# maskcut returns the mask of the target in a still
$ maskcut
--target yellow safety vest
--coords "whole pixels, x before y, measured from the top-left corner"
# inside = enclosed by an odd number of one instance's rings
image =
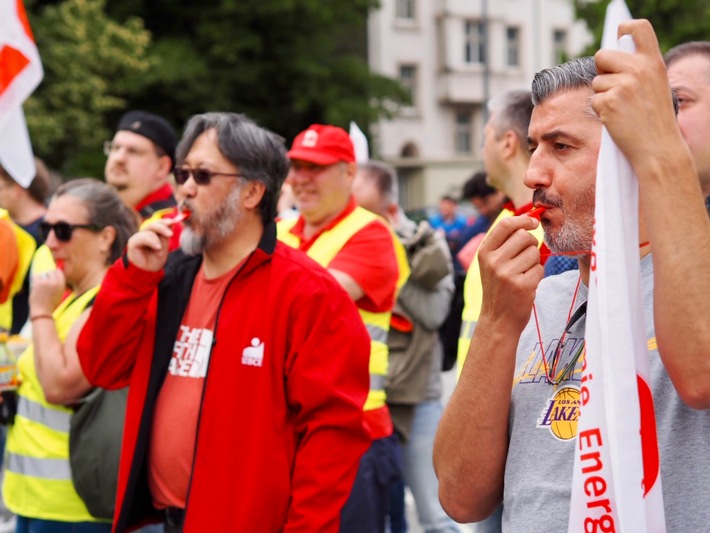
[[[480,314],[482,302],[482,285],[480,269],[478,261],[478,251],[477,251],[468,269],[464,284],[464,309],[462,315],[462,324],[458,343],[457,360],[457,376],[459,376],[468,352],[473,332]],[[503,219],[508,217],[515,216],[514,212],[508,209],[503,209],[489,229],[486,235]],[[538,248],[542,245],[544,237],[544,233],[540,224],[536,229],[530,232],[538,241]]]
[[[7,506],[12,512],[25,517],[70,522],[99,521],[90,515],[84,503],[74,489],[69,462],[69,427],[73,410],[68,407],[47,403],[36,372],[33,346],[31,344],[20,357],[18,363],[21,384],[18,390],[18,409],[14,424],[9,428],[6,447],[6,468],[2,491]],[[98,286],[79,296],[72,294],[64,300],[53,314],[59,338],[63,344],[72,326],[98,291]]]
[[[2,304],[0,304],[0,328],[10,331],[12,324],[12,297],[21,289],[30,266],[36,247],[36,243],[33,237],[21,227],[12,221],[8,213],[5,209],[0,208],[0,218],[8,221],[14,232],[18,248],[18,256],[19,260],[16,272],[12,282],[8,299]]]
[[[371,343],[369,367],[370,377],[370,390],[364,407],[364,411],[373,410],[385,406],[386,396],[384,388],[388,367],[388,356],[387,337],[390,325],[391,311],[383,312],[371,312],[357,308],[370,336]],[[308,250],[307,255],[326,268],[353,235],[378,218],[378,216],[360,207],[356,207],[354,211],[349,214],[334,227],[323,232]],[[299,248],[301,240],[290,231],[299,219],[282,219],[277,225],[277,233],[279,240],[292,247]],[[406,258],[406,251],[390,228],[395,247],[398,265],[400,270],[397,285],[398,291],[409,276],[409,268]]]

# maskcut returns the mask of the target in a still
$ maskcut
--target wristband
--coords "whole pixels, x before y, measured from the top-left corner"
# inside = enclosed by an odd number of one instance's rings
[[[54,320],[54,318],[52,315],[48,314],[38,314],[40,315],[30,316],[30,321],[33,321],[41,319],[49,319]]]

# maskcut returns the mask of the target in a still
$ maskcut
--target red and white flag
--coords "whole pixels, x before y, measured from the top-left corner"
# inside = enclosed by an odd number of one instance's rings
[[[575,455],[569,527],[569,533],[615,532],[664,533],[665,529],[659,458],[653,403],[649,381],[649,367],[640,276],[638,210],[638,181],[629,163],[603,127],[597,170],[595,222],[586,328],[586,355],[582,375],[581,406]],[[620,49],[633,53],[633,41],[629,35],[617,42],[618,23],[632,18],[623,0],[612,0],[607,9],[602,47]]]
[[[28,21],[22,0],[0,0],[0,163],[16,182],[25,187],[30,184],[36,172],[30,140],[22,108],[22,104],[43,79],[43,71],[41,61]]]

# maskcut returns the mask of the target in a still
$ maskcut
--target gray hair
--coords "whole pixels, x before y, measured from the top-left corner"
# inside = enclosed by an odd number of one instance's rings
[[[396,175],[392,167],[384,162],[376,160],[368,160],[367,162],[358,164],[358,168],[363,174],[363,175],[374,183],[380,195],[383,204],[386,206],[393,204],[398,204],[398,185]]]
[[[535,106],[541,104],[558,93],[587,87],[592,92],[592,82],[597,74],[595,63],[593,57],[581,57],[541,71],[535,75],[532,84],[532,101]]]
[[[137,229],[137,221],[135,213],[125,205],[112,187],[100,181],[90,178],[82,178],[69,181],[59,186],[55,194],[55,198],[66,195],[76,198],[87,210],[89,217],[87,222],[100,228],[111,226],[116,230],[116,235],[111,247],[107,261],[109,265],[121,256],[129,238]]]
[[[492,124],[497,137],[509,130],[513,131],[517,136],[524,149],[527,144],[527,137],[530,120],[533,108],[532,96],[530,91],[526,90],[513,90],[499,94],[490,100],[487,107],[493,118]]]
[[[559,93],[588,87],[591,96],[593,90],[592,83],[597,74],[595,62],[593,57],[581,57],[541,71],[536,74],[532,83],[532,102],[536,106]],[[678,114],[678,101],[674,92],[672,96],[674,112]],[[597,115],[593,110],[590,105],[587,112],[597,119]]]
[[[182,164],[196,139],[207,130],[214,129],[217,134],[217,145],[222,155],[237,167],[246,180],[262,182],[267,187],[260,204],[261,220],[266,223],[274,219],[280,189],[289,169],[289,163],[283,138],[268,130],[259,126],[243,114],[223,112],[211,112],[194,116],[188,121],[183,136],[176,149],[176,161],[178,166]]]

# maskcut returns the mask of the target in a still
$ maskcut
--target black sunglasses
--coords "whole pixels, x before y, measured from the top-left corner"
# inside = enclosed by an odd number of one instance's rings
[[[44,221],[39,225],[41,239],[45,242],[48,237],[50,232],[53,230],[57,239],[62,242],[70,242],[73,232],[76,228],[87,229],[94,231],[98,231],[103,228],[93,224],[72,224],[65,222],[58,222],[54,224]]]
[[[206,169],[196,168],[195,170],[188,167],[175,167],[174,172],[175,180],[177,184],[182,185],[192,176],[196,184],[201,185],[208,185],[214,176],[220,176],[237,177],[242,178],[243,174],[233,173],[214,172]]]

